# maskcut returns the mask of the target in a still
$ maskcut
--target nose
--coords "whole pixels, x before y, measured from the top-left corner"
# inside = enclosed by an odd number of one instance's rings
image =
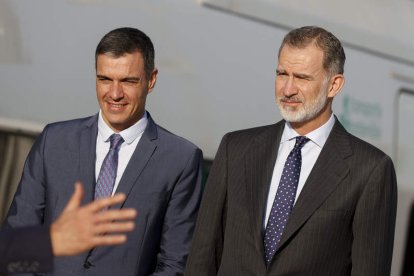
[[[296,85],[295,84],[293,76],[288,77],[290,78],[285,79],[282,85],[282,92],[285,97],[290,97],[295,95],[298,93],[298,89]]]
[[[118,100],[123,98],[124,95],[122,85],[118,82],[116,81],[112,83],[110,94],[112,99],[114,100]]]

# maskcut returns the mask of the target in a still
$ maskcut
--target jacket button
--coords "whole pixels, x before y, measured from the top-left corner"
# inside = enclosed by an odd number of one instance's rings
[[[93,264],[88,261],[85,261],[84,265],[83,265],[85,269],[89,269],[89,268],[93,267]]]

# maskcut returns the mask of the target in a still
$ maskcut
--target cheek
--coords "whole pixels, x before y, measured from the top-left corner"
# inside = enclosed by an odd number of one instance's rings
[[[276,96],[280,96],[281,94],[281,82],[279,81],[275,81],[275,94]]]
[[[310,87],[312,88],[308,88],[307,98],[314,99],[318,98],[319,94],[322,93],[321,88],[319,87]]]
[[[317,87],[313,85],[307,84],[302,84],[298,86],[298,89],[301,91],[302,97],[307,98],[314,97],[319,91]]]
[[[279,87],[275,87],[275,97],[277,98],[281,97],[280,89],[277,88]]]
[[[287,79],[282,77],[278,77],[275,81],[275,94],[278,96],[284,96],[284,92],[285,88],[289,89],[289,87],[285,87],[288,85],[288,81]]]
[[[102,97],[103,94],[101,90],[97,87],[96,90],[96,95],[99,102],[102,100],[103,96]]]
[[[144,91],[136,90],[131,90],[126,93],[124,91],[124,97],[127,98],[134,108],[138,108],[138,106],[141,106],[145,104],[146,94],[145,95]]]
[[[105,95],[105,93],[106,89],[104,85],[100,84],[96,84],[96,94],[99,100],[101,100]]]

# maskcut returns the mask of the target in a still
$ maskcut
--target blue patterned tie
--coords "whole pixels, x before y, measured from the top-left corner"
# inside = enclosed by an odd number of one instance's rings
[[[110,137],[110,147],[109,151],[106,156],[101,167],[97,182],[95,189],[95,199],[106,197],[110,196],[114,187],[117,171],[118,163],[118,153],[121,145],[124,141],[120,134],[112,134]]]
[[[296,139],[296,143],[293,149],[289,154],[285,163],[277,191],[267,223],[264,240],[265,258],[267,266],[271,261],[277,249],[290,214],[293,207],[300,175],[302,159],[301,154],[301,150],[305,143],[309,141],[309,138],[302,136],[298,136]]]

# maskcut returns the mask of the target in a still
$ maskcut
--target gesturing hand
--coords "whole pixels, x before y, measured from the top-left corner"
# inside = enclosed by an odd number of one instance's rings
[[[137,214],[136,209],[104,210],[108,207],[122,202],[126,199],[124,194],[117,194],[112,197],[99,199],[81,207],[80,205],[83,197],[83,186],[78,181],[75,185],[75,190],[71,198],[59,218],[51,225],[51,237],[53,253],[56,256],[62,256],[75,255],[93,248],[97,246],[114,245],[121,244],[127,241],[126,235],[121,233],[132,231],[135,227],[133,220]]]

